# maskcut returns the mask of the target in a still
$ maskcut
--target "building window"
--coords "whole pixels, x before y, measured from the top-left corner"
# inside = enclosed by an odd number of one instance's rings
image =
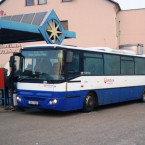
[[[61,23],[66,31],[67,29],[68,31],[68,20],[64,20],[66,21],[61,21]]]
[[[26,6],[30,6],[34,5],[34,0],[26,0]]]
[[[72,0],[62,0],[62,2],[72,2]]]
[[[38,0],[38,5],[40,5],[47,4],[47,0]]]

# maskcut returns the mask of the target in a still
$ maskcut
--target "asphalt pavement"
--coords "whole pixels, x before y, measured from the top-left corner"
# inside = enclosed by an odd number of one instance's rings
[[[69,112],[57,112],[42,110],[25,110],[24,112],[12,111],[7,110],[3,112],[0,112],[0,145],[145,145],[145,104],[137,101],[132,102],[113,105],[109,105],[104,107],[100,107],[100,108],[92,112],[88,113],[82,113],[81,111]]]

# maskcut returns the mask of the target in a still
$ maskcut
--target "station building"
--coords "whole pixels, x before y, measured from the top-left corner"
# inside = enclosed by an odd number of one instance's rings
[[[6,17],[4,16],[9,16],[9,17],[17,15],[17,16],[22,14],[33,13],[39,12],[39,13],[48,11],[52,9],[55,11],[61,22],[66,30],[72,31],[76,31],[76,39],[67,39],[62,42],[62,44],[79,46],[80,47],[92,47],[99,46],[115,48],[135,47],[135,50],[138,45],[141,46],[145,45],[145,38],[144,40],[145,32],[145,18],[144,20],[145,13],[145,9],[132,10],[122,11],[118,3],[112,0],[20,0],[4,0],[0,4],[0,15]],[[37,44],[46,43],[44,40],[43,42],[39,42],[23,43],[19,42],[14,44],[6,44],[0,45],[0,67],[4,67],[8,61],[10,56],[12,52],[19,51],[20,48],[29,45]]]

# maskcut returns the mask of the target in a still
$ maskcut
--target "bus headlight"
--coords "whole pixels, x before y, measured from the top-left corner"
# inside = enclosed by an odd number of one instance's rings
[[[21,103],[21,98],[18,96],[16,97],[18,102],[19,100]]]
[[[57,99],[52,99],[54,100],[50,100],[49,103],[50,105],[55,104],[58,102]]]
[[[54,105],[55,104],[57,103],[57,99],[55,99],[52,101]]]

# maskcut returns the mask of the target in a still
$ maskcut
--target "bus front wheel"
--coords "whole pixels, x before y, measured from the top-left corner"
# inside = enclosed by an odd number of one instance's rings
[[[88,93],[86,97],[85,97],[83,109],[84,112],[90,112],[94,110],[95,104],[95,97],[93,93]]]

